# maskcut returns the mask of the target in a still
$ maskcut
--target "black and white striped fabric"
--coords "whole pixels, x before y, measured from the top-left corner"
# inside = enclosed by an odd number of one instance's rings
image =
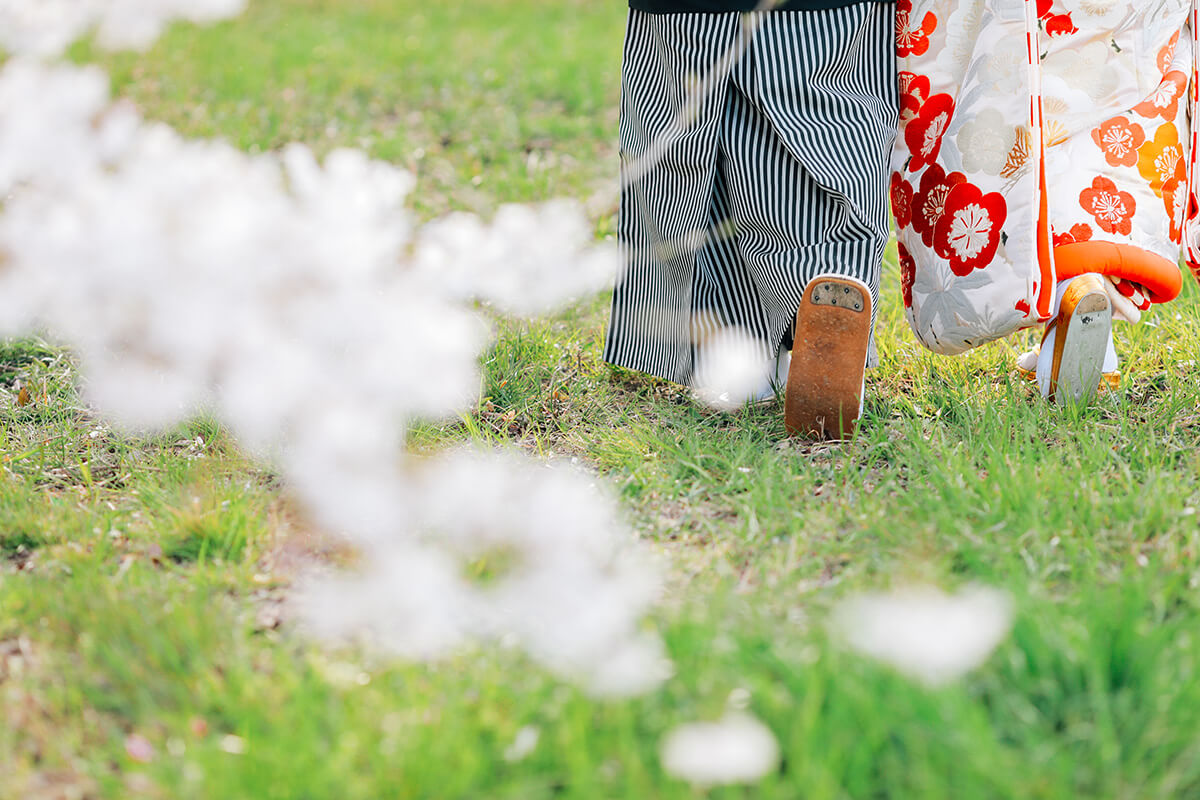
[[[840,9],[794,12],[655,14],[630,11],[623,64],[620,132],[622,190],[617,233],[625,262],[615,292],[604,358],[612,363],[682,383],[691,383],[703,342],[730,328],[760,344],[764,361],[772,360],[791,330],[806,283],[822,272],[851,276],[866,283],[877,301],[881,259],[889,234],[888,165],[897,125],[897,94],[894,55],[894,4],[866,2]]]

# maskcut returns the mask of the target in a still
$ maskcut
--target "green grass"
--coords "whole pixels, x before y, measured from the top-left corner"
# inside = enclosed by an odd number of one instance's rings
[[[839,446],[788,443],[778,402],[728,415],[696,406],[683,389],[601,363],[607,296],[534,322],[499,320],[499,340],[483,359],[484,397],[463,419],[415,428],[408,446],[431,452],[465,440],[500,444],[538,455],[580,459],[615,486],[630,524],[665,558],[670,590],[652,622],[665,636],[677,673],[661,690],[631,702],[594,702],[507,651],[469,653],[434,666],[388,663],[356,650],[323,650],[302,637],[287,615],[288,587],[300,569],[353,557],[308,527],[267,469],[246,459],[219,426],[205,419],[152,439],[114,433],[79,400],[71,355],[36,338],[0,344],[0,799],[51,796],[199,798],[941,798],[1200,798],[1200,372],[1200,291],[1190,279],[1181,300],[1150,315],[1152,324],[1119,330],[1126,386],[1085,411],[1045,405],[1013,371],[1014,341],[948,360],[921,351],[900,318],[895,251],[888,255],[879,336],[882,364],[869,378],[867,418],[856,441]],[[194,136],[222,136],[249,150],[306,140],[319,150],[355,144],[420,172],[420,213],[593,192],[611,177],[622,13],[618,4],[501,0],[461,4],[263,0],[240,20],[208,29],[177,28],[149,54],[103,57],[121,94]],[[984,667],[945,689],[928,690],[843,650],[826,631],[827,608],[848,592],[915,581],[995,584],[1016,598],[1016,628]],[[720,716],[737,688],[781,742],[781,770],[750,789],[696,790],[661,773],[656,749],[674,724]],[[509,764],[503,752],[527,724],[541,732],[529,758]],[[134,733],[154,747],[149,761],[134,760],[124,743]],[[595,205],[600,229],[610,226],[611,202]],[[17,383],[30,389],[32,404],[17,405]]]
[[[292,2],[252,2],[244,17],[203,30],[181,29],[162,39],[149,57],[125,56],[107,59],[116,90],[154,111],[154,115],[192,136],[224,138],[249,151],[275,148],[301,140],[321,153],[338,146],[360,147],[419,175],[415,206],[426,215],[457,207],[487,212],[498,202],[547,199],[553,196],[592,197],[615,177],[615,129],[622,29],[621,10],[578,0],[417,4],[403,0],[296,0]],[[88,47],[80,47],[80,58],[95,57]]]

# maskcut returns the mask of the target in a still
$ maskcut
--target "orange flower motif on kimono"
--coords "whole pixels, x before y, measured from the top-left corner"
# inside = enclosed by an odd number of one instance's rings
[[[930,94],[930,82],[928,77],[901,70],[898,74],[898,82],[900,105],[900,122],[906,122],[915,117]]]
[[[905,308],[912,308],[912,291],[915,281],[916,264],[914,259],[903,243],[898,243],[898,251],[900,271],[902,296]]]
[[[905,141],[912,155],[909,167],[910,171],[917,172],[937,159],[945,133],[953,117],[955,106],[953,98],[948,94],[936,94],[925,101],[916,117],[907,124],[904,131]]]
[[[1002,228],[1006,220],[1007,207],[1003,196],[996,191],[985,195],[977,186],[963,181],[952,187],[946,199],[943,211],[935,226],[934,250],[949,262],[951,271],[957,276],[966,276],[976,269],[982,269],[990,263],[1000,242]]]
[[[900,283],[908,322],[923,345],[936,352],[954,355],[1052,318],[1057,284],[1070,271],[1072,256],[1099,257],[1098,241],[1125,261],[1104,270],[1127,272],[1132,287],[1157,304],[1173,298],[1173,267],[1182,253],[1200,278],[1200,177],[1193,171],[1192,128],[1199,125],[1191,91],[1200,83],[1200,58],[1192,58],[1194,17],[1199,0],[892,0],[897,14],[897,60],[900,126],[887,175],[898,225]],[[1057,270],[1052,247],[1059,250]]]
[[[1178,114],[1179,104],[1186,93],[1188,82],[1187,76],[1181,71],[1175,70],[1165,74],[1162,81],[1151,95],[1142,103],[1134,107],[1134,111],[1143,117],[1152,118],[1159,116],[1168,121],[1174,120]]]
[[[1096,177],[1093,181],[1091,187],[1080,193],[1080,201],[1082,208],[1094,217],[1099,227],[1104,231],[1111,234],[1129,235],[1132,231],[1132,219],[1136,209],[1136,202],[1132,194],[1119,190],[1112,180],[1102,177]]]
[[[1071,227],[1069,232],[1060,234],[1056,232],[1053,236],[1053,246],[1057,247],[1073,243],[1090,241],[1093,236],[1092,228],[1084,223],[1079,223]]]
[[[1171,178],[1164,182],[1161,192],[1170,222],[1169,234],[1172,241],[1178,243],[1182,243],[1182,233],[1185,216],[1188,206],[1188,197],[1187,166],[1181,157],[1177,163],[1175,171]]]
[[[1145,132],[1141,125],[1131,122],[1126,117],[1122,116],[1108,120],[1092,131],[1092,138],[1103,151],[1108,165],[1131,167],[1138,164],[1139,156],[1138,150],[1146,141]]]
[[[893,213],[899,228],[904,229],[911,225],[914,197],[914,191],[910,183],[898,172],[894,172],[891,177],[890,194]]]
[[[1173,177],[1177,167],[1183,160],[1183,149],[1176,126],[1172,123],[1167,123],[1159,127],[1152,142],[1147,142],[1139,151],[1137,164],[1140,175],[1149,182],[1152,190],[1161,196],[1163,189],[1163,185]]]
[[[931,12],[927,12],[918,25],[912,19],[912,0],[897,0],[896,20],[895,25],[897,56],[902,58],[911,55],[923,55],[928,51],[930,44],[929,37],[937,27],[937,17]]]
[[[1157,58],[1157,65],[1160,72],[1165,75],[1174,59],[1175,54],[1179,39],[1180,33],[1176,32],[1167,44],[1159,52]]]
[[[956,172],[947,176],[939,165],[933,163],[922,176],[919,189],[915,196],[912,217],[912,226],[914,231],[921,236],[922,242],[928,247],[933,247],[935,228],[945,209],[948,195],[955,186],[965,182],[965,174]]]

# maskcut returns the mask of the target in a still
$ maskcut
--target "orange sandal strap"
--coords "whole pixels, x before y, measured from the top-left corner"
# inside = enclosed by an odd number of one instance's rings
[[[1163,257],[1132,245],[1103,241],[1070,242],[1054,249],[1057,277],[1060,281],[1088,273],[1097,273],[1127,280],[1144,287],[1145,293],[1152,303],[1164,303],[1175,299],[1182,289],[1182,273],[1178,266]]]

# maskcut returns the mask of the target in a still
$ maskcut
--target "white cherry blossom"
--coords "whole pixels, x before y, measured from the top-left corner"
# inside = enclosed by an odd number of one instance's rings
[[[931,686],[940,686],[956,679],[982,664],[1010,631],[1013,615],[1012,601],[1008,595],[995,589],[973,586],[951,595],[931,587],[908,587],[885,593],[869,593],[849,597],[838,606],[832,618],[833,631],[855,650],[888,664],[900,671]]]
[[[733,712],[717,722],[700,722],[681,725],[669,733],[662,744],[659,758],[666,773],[700,786],[757,782],[778,767],[780,754],[777,742],[772,732],[753,716],[742,712]]]

